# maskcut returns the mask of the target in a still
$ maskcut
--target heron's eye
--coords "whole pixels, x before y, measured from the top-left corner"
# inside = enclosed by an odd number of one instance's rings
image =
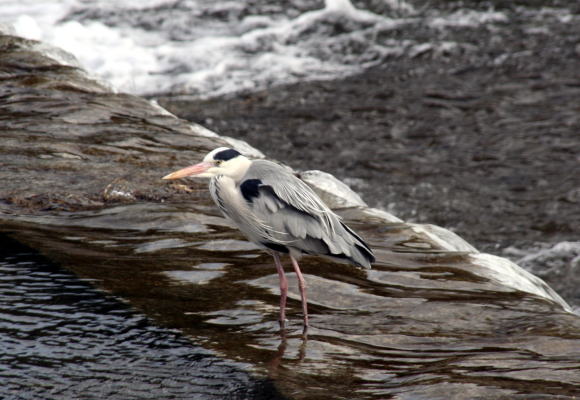
[[[221,166],[223,164],[223,160],[215,160],[216,167],[217,166]]]

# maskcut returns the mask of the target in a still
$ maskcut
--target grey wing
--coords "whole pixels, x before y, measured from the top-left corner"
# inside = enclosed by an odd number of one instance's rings
[[[296,209],[319,219],[330,231],[335,229],[340,218],[319,198],[309,186],[295,176],[287,169],[272,162],[263,160],[258,160],[253,162],[245,178],[246,179],[257,179],[271,188],[274,195],[282,202]]]
[[[368,268],[374,259],[370,249],[360,237],[340,221],[340,217],[330,210],[311,189],[311,188],[284,168],[268,161],[254,161],[240,185],[241,193],[254,214],[271,228],[270,236],[278,240],[267,240],[261,244],[278,251],[293,249],[309,254],[327,256]]]

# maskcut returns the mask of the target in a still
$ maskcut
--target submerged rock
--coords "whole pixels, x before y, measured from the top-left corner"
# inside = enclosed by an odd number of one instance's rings
[[[66,66],[40,51],[37,43],[5,35],[0,38],[0,128],[2,171],[0,230],[38,250],[71,271],[124,300],[162,326],[176,328],[202,346],[274,380],[276,387],[291,398],[365,399],[396,396],[437,398],[457,398],[553,396],[570,398],[580,393],[580,318],[570,312],[566,303],[541,280],[506,260],[482,254],[452,232],[436,226],[408,224],[387,213],[367,208],[359,197],[336,179],[319,172],[304,174],[376,250],[377,262],[369,272],[315,258],[304,258],[303,266],[309,286],[312,327],[308,341],[300,336],[299,302],[290,302],[288,335],[278,334],[276,273],[268,256],[251,246],[219,215],[207,196],[206,182],[168,183],[159,180],[166,172],[200,159],[208,150],[226,143],[206,130],[179,119],[146,100],[112,92],[76,67]],[[45,368],[45,374],[57,374],[55,369]],[[298,299],[294,289],[290,298]]]

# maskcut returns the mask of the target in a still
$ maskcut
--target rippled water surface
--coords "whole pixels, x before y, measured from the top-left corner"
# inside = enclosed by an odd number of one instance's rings
[[[267,399],[279,397],[268,383],[251,378],[246,372],[242,372],[243,365],[222,361],[209,351],[193,344],[177,332],[152,325],[147,318],[120,301],[95,289],[89,282],[82,280],[32,250],[0,235],[0,381],[0,399],[71,399],[75,398],[110,399],[221,399],[225,398],[246,399]]]
[[[309,257],[302,262],[309,289],[311,330],[303,337],[300,304],[293,275],[290,280],[289,322],[286,332],[278,331],[278,281],[270,258],[245,241],[220,218],[201,217],[191,206],[139,204],[100,211],[48,217],[15,218],[8,224],[18,224],[20,236],[90,283],[84,282],[39,258],[13,251],[4,257],[2,309],[7,354],[3,360],[4,376],[9,378],[10,390],[17,391],[39,381],[43,384],[27,390],[76,391],[78,386],[92,393],[129,394],[141,399],[164,390],[187,399],[186,393],[209,397],[266,390],[231,365],[238,365],[259,380],[272,379],[278,391],[290,398],[358,399],[411,398],[474,398],[488,396],[525,399],[530,393],[569,398],[580,394],[580,319],[555,304],[482,277],[465,253],[439,251],[415,236],[402,224],[353,224],[375,247],[379,262],[367,272]],[[115,230],[112,221],[140,213],[142,219]],[[101,294],[93,285],[125,299],[131,308]],[[200,348],[164,328],[178,329]],[[140,312],[153,319],[155,326],[150,325]]]

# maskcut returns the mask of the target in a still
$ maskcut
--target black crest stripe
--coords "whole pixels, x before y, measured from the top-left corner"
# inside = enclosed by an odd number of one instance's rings
[[[223,150],[219,152],[214,155],[214,160],[220,160],[227,161],[232,159],[240,155],[241,155],[238,151],[231,149],[226,149],[228,150]]]

